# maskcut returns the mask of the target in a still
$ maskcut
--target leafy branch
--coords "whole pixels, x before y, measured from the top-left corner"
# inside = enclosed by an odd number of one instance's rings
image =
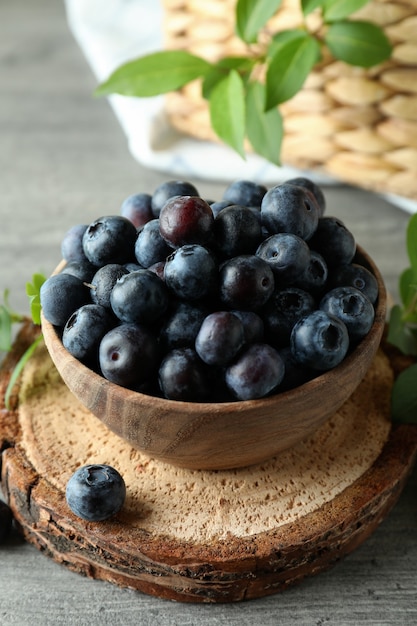
[[[278,106],[293,97],[302,87],[311,71],[322,59],[323,48],[327,48],[333,57],[348,64],[368,68],[385,61],[391,54],[391,45],[382,29],[371,22],[351,19],[351,15],[366,4],[369,0],[301,0],[302,19],[298,28],[282,30],[270,35],[268,43],[264,44],[266,23],[280,8],[281,0],[237,0],[235,14],[235,32],[246,46],[247,54],[240,57],[224,57],[214,64],[184,50],[169,50],[152,53],[121,65],[95,91],[96,95],[118,94],[136,97],[150,97],[174,91],[197,79],[201,81],[201,95],[208,101],[212,128],[219,138],[241,155],[245,156],[245,139],[249,142],[255,152],[279,166],[284,123]],[[321,15],[321,28],[313,30],[309,29],[307,17],[314,11]]]
[[[417,359],[417,213],[409,219],[406,235],[406,247],[410,266],[403,271],[399,278],[399,287],[400,303],[393,306],[390,313],[387,341],[395,346],[404,354]],[[407,423],[417,423],[417,363],[414,363],[402,372],[395,381],[392,394],[392,415],[394,420]]]
[[[6,289],[3,296],[3,304],[0,304],[0,351],[7,352],[11,350],[13,343],[13,325],[27,322],[30,318],[24,315],[19,314],[11,309],[8,298],[10,291]],[[37,273],[32,276],[32,283],[28,282],[26,285],[26,293],[29,298],[31,318],[35,325],[40,325],[41,322],[40,317],[41,308],[40,301],[40,290],[43,283],[46,279],[42,274]],[[25,365],[32,355],[37,346],[43,338],[41,333],[27,349],[16,364],[11,375],[5,394],[5,407],[9,410],[12,390],[17,380]]]

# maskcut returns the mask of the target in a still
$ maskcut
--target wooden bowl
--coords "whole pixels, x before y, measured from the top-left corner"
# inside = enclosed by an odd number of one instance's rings
[[[385,323],[386,309],[386,292],[382,278],[375,264],[363,250],[358,249],[357,260],[368,267],[376,277],[379,285],[379,296],[376,307],[374,324],[368,334],[340,365],[297,388],[262,399],[221,403],[192,403],[168,400],[131,391],[108,381],[82,364],[67,352],[52,325],[43,318],[42,325],[45,342],[53,362],[71,392],[98,418],[111,430],[146,455],[180,467],[195,469],[228,469],[242,467],[264,461],[293,446],[310,435],[341,407],[360,383],[372,362],[380,343]]]

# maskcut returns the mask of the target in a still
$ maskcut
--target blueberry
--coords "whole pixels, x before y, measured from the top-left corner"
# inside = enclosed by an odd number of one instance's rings
[[[77,277],[83,282],[90,283],[94,275],[97,270],[97,267],[93,265],[86,259],[83,261],[73,261],[66,263],[61,272],[63,274],[70,274]]]
[[[73,275],[60,273],[49,277],[43,284],[40,290],[40,299],[43,315],[53,326],[63,327],[73,312],[83,305],[91,302],[89,290],[80,279]]]
[[[157,368],[159,356],[159,350],[156,338],[146,327],[134,324],[121,324],[108,332],[103,338],[99,347],[99,362],[102,373],[105,378],[121,386],[132,388],[149,380]]]
[[[317,297],[321,294],[326,287],[329,273],[327,264],[323,257],[317,252],[311,249],[310,254],[310,259],[303,273],[299,276],[295,282],[295,285]]]
[[[12,527],[13,517],[12,512],[9,506],[4,502],[0,499],[0,543],[3,543],[6,539],[10,532]]]
[[[279,354],[274,348],[267,344],[252,344],[249,348],[238,357],[237,360],[227,367],[225,373],[226,383],[238,400],[249,400],[264,397],[276,389],[283,379],[284,375],[284,364]]]
[[[222,209],[214,220],[214,244],[217,251],[224,257],[228,258],[243,254],[253,254],[262,239],[261,223],[254,211],[247,207],[238,205],[233,205]]]
[[[374,308],[371,302],[364,293],[353,287],[338,287],[326,293],[320,302],[320,309],[341,319],[346,326],[349,334],[350,341],[353,343],[360,341],[371,329],[375,315]]]
[[[239,180],[230,184],[223,193],[223,200],[228,201],[234,204],[241,205],[248,207],[260,207],[263,198],[267,191],[266,187],[260,184],[247,180]]]
[[[252,311],[231,310],[234,315],[239,318],[243,325],[244,333],[244,341],[245,345],[262,342],[264,338],[264,323],[260,315]]]
[[[86,257],[90,262],[98,267],[111,263],[117,263],[122,264],[134,260],[133,253],[134,244],[136,240],[137,232],[135,227],[131,221],[124,217],[115,215],[117,216],[105,216],[98,219],[91,223],[87,228],[83,237],[83,247]]]
[[[154,217],[158,218],[161,210],[167,201],[175,196],[198,196],[200,195],[194,185],[189,182],[185,181],[171,180],[173,181],[166,181],[156,188],[152,196],[152,210]]]
[[[319,219],[316,231],[309,242],[310,248],[318,252],[325,260],[329,268],[334,268],[339,265],[352,263],[356,250],[356,243],[353,235],[341,220],[335,217],[327,216]]]
[[[296,388],[307,382],[316,376],[317,376],[317,372],[315,372],[309,368],[302,365],[296,360],[289,345],[279,350],[279,353],[284,363],[285,372],[284,377],[279,387],[280,392]]]
[[[306,242],[298,236],[291,233],[279,233],[269,237],[262,242],[256,251],[256,255],[266,261],[271,268],[274,274],[275,284],[284,286],[293,283],[306,269],[310,260],[310,250]]]
[[[262,201],[261,208],[261,213],[262,223],[270,234],[280,233],[281,232],[292,233],[307,241],[311,238],[317,227],[320,211],[316,200],[305,188],[290,184],[285,183],[271,188],[265,195]]]
[[[160,212],[159,221],[159,227],[161,235],[170,246],[177,248],[187,244],[197,244],[204,245],[209,244],[212,238],[214,218],[210,205],[204,200],[197,196],[178,196],[168,200],[162,208]]]
[[[243,324],[240,319],[231,312],[227,311],[217,311],[208,315],[204,320],[200,328],[195,341],[195,348],[197,353],[202,360],[209,365],[223,366],[230,362],[237,354],[243,345],[245,340]]]
[[[88,304],[79,308],[70,316],[64,328],[62,338],[62,342],[65,348],[77,359],[84,361],[92,358],[95,359],[98,352],[98,347],[103,336],[111,329],[114,324],[114,319],[109,310],[98,304]]]
[[[291,184],[296,185],[302,187],[306,189],[313,194],[318,205],[320,210],[319,214],[320,218],[324,213],[326,208],[326,202],[324,194],[321,188],[315,183],[311,180],[305,177],[296,177],[286,181],[287,184]]]
[[[277,348],[283,347],[289,343],[292,329],[295,324],[299,319],[313,311],[316,307],[315,300],[311,294],[297,287],[290,286],[285,288],[275,290],[271,297],[262,310],[262,316],[265,328],[265,337],[268,343]]]
[[[164,283],[155,273],[145,269],[135,271],[125,274],[117,280],[111,292],[110,297],[111,308],[118,319],[123,322],[128,323],[144,323],[151,324],[162,318],[168,308],[169,302],[168,292]]]
[[[293,355],[299,363],[314,370],[325,371],[336,367],[345,357],[349,348],[349,336],[345,324],[338,318],[321,310],[316,310],[301,319],[295,324],[291,334],[290,344]]]
[[[83,237],[88,225],[84,224],[78,224],[73,226],[65,233],[61,243],[61,252],[62,258],[68,262],[84,262],[86,259],[83,247]]]
[[[110,296],[112,290],[118,279],[124,275],[129,273],[128,269],[122,265],[118,264],[107,264],[97,270],[90,283],[91,293],[91,298],[93,302],[107,308],[111,308]]]
[[[135,256],[138,262],[142,267],[147,268],[156,263],[165,260],[168,255],[172,252],[172,249],[163,238],[160,232],[158,219],[152,219],[139,230],[135,245]]]
[[[217,264],[211,252],[204,247],[196,244],[188,244],[179,248],[168,257],[165,264],[164,275],[166,284],[170,290],[180,298],[186,300],[194,301],[202,299],[211,294],[216,286],[217,276]]]
[[[254,255],[240,255],[228,260],[221,265],[219,278],[220,282],[219,289],[221,302],[229,308],[233,309],[250,310],[255,311],[264,305],[271,295],[274,289],[274,277],[270,266],[262,259]]]
[[[159,384],[165,398],[172,400],[191,402],[206,402],[209,398],[211,387],[207,367],[199,358],[196,352],[191,347],[171,350],[164,358],[161,363],[159,371]]]
[[[375,304],[378,297],[379,288],[377,280],[373,274],[365,267],[356,263],[352,263],[350,264],[338,266],[330,275],[329,282],[332,287],[345,286],[351,286],[363,292],[368,297],[372,304]]]
[[[169,316],[163,325],[160,332],[160,342],[166,351],[178,348],[189,347],[194,347],[196,337],[204,319],[208,314],[205,308],[191,304],[187,302],[179,302]]]
[[[139,228],[154,218],[152,210],[152,195],[145,193],[139,193],[128,196],[123,202],[120,209],[120,214],[130,220],[134,225],[137,230]]]
[[[126,488],[124,480],[118,471],[109,465],[99,464],[91,464],[79,468],[70,478],[66,486],[66,499],[69,507],[74,514],[87,521],[102,521],[111,517],[120,511],[124,503],[126,495]]]
[[[211,209],[214,217],[216,218],[219,213],[225,208],[234,204],[235,203],[225,200],[220,200],[222,201],[213,202],[210,206]]]

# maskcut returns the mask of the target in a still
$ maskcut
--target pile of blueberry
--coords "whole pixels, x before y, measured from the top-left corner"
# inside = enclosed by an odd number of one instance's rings
[[[168,181],[157,188],[152,195],[143,193],[127,197],[117,215],[102,217],[87,225],[75,225],[62,240],[62,254],[67,263],[61,273],[48,278],[41,290],[41,304],[45,318],[56,327],[68,352],[112,382],[143,393],[181,401],[217,402],[254,399],[292,388],[338,365],[371,329],[379,289],[374,274],[357,262],[355,237],[339,219],[325,215],[325,199],[321,189],[307,178],[295,178],[267,190],[264,186],[244,180],[228,185],[220,202],[205,201],[190,182]]]

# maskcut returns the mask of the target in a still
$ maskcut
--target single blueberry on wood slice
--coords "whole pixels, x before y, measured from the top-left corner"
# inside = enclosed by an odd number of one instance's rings
[[[286,183],[283,183],[272,188],[266,193],[262,201],[261,208],[261,214],[262,224],[270,234],[281,233],[279,232],[292,233],[307,241],[312,237],[317,227],[320,211],[317,201],[312,194],[302,187]]]
[[[187,244],[194,244],[207,245],[212,241],[214,218],[210,205],[205,200],[198,196],[178,196],[168,200],[161,210],[159,218],[159,227],[161,235],[168,244],[174,248],[177,248]]]
[[[320,302],[319,308],[337,317],[343,321],[347,328],[350,340],[352,344],[361,340],[370,330],[374,321],[375,311],[371,302],[364,293],[353,287],[348,286],[346,287],[338,287],[326,293]]]
[[[42,285],[40,291],[40,301],[44,317],[54,326],[63,327],[71,315],[80,307],[91,302],[90,291],[79,278],[70,274],[60,273],[49,277]]]
[[[295,324],[290,336],[290,346],[295,359],[304,366],[320,371],[326,371],[339,365],[346,355],[349,348],[349,336],[346,326],[339,318],[320,310],[316,310],[302,318]]]
[[[154,191],[151,202],[153,214],[155,218],[159,218],[162,208],[169,199],[178,196],[200,196],[199,192],[193,184],[187,181],[171,180],[173,181],[167,181],[158,186]]]
[[[4,542],[9,534],[12,528],[13,516],[12,512],[10,508],[4,501],[0,500],[0,543]]]
[[[111,517],[120,511],[124,503],[126,495],[126,488],[124,480],[118,471],[109,465],[101,464],[91,464],[79,468],[71,477],[66,486],[66,499],[69,507],[74,514],[87,521],[103,521]]]
[[[131,220],[119,215],[112,216],[104,216],[92,222],[87,228],[83,237],[83,247],[85,255],[90,262],[98,267],[111,263],[116,263],[123,264],[134,260],[133,250],[137,235],[137,231]]]
[[[152,219],[139,230],[136,241],[134,250],[137,261],[144,268],[148,268],[158,262],[165,260],[168,255],[172,252],[172,249],[163,238],[160,232],[158,219]]]
[[[130,220],[138,230],[139,228],[154,218],[152,211],[152,196],[147,193],[139,193],[137,194],[133,194],[127,197],[123,202],[120,208],[120,214]]]

